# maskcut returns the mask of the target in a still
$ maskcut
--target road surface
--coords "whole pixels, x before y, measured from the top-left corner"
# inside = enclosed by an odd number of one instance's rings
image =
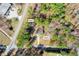
[[[19,22],[16,30],[11,40],[12,40],[9,46],[7,47],[6,52],[6,53],[12,49],[15,48],[17,48],[16,41],[18,35],[20,30],[23,23],[23,21],[27,14],[27,9],[29,5],[30,4],[26,4],[23,11],[22,16],[22,17]]]

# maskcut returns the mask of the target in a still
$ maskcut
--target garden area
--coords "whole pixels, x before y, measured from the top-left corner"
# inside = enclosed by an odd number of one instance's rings
[[[40,35],[46,35],[44,34],[49,33],[51,36],[50,42],[50,46],[53,46],[55,42],[56,46],[57,47],[62,48],[66,48],[70,46],[68,45],[72,43],[76,40],[76,36],[75,36],[70,33],[74,31],[74,27],[72,23],[68,21],[69,19],[65,17],[66,9],[65,11],[66,7],[64,3],[52,3],[44,4],[46,3],[42,4],[35,4],[31,7],[29,7],[28,12],[28,16],[29,14],[28,19],[31,18],[29,19],[34,19],[35,23],[36,23],[36,27],[34,27],[38,29],[39,27],[43,27],[45,32]],[[20,33],[18,37],[19,40],[17,41],[21,42],[17,45],[20,46],[22,46],[20,47],[25,46],[23,45],[27,42],[25,41],[29,42],[29,38],[30,38],[28,33],[26,32],[26,28],[29,27],[27,21],[28,20],[26,20],[23,25],[22,29],[24,30],[21,31],[21,35]]]
[[[55,47],[64,48],[69,47],[68,44],[70,44],[74,42],[74,41],[78,38],[70,33],[74,31],[74,26],[69,20],[71,19],[66,18],[65,15],[67,11],[66,9],[66,5],[62,3],[57,3],[49,4],[51,3],[47,4],[37,4],[35,5],[33,13],[32,18],[34,18],[37,25],[37,27],[44,26],[46,32],[50,33],[52,37],[50,41],[50,45],[54,46],[52,45],[55,45],[52,43],[57,42],[54,44],[58,45]],[[50,27],[51,24],[51,28]],[[51,29],[51,31],[49,30]],[[44,32],[43,34],[45,34]]]
[[[25,19],[23,24],[22,29],[21,29],[17,39],[18,41],[17,42],[17,46],[20,48],[24,47],[24,45],[26,45],[29,41],[30,35],[26,30],[27,27],[28,29],[28,24],[26,19]]]

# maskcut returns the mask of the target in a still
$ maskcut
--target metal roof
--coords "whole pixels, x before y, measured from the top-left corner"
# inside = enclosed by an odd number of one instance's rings
[[[1,16],[5,15],[7,11],[11,5],[12,4],[7,3],[4,3],[0,4],[0,15],[3,15]]]

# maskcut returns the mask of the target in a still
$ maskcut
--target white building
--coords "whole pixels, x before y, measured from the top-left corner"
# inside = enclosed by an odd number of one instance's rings
[[[0,6],[0,16],[2,17],[6,17],[7,19],[18,18],[18,19],[22,17],[20,15],[19,17],[17,11],[16,7],[12,6],[12,4],[8,3],[1,3]]]
[[[11,7],[11,4],[9,3],[1,3],[0,6],[0,16],[6,16],[8,14]]]

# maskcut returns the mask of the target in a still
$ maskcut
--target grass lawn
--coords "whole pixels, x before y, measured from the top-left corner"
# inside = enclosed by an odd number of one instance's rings
[[[23,47],[25,43],[23,42],[29,41],[27,39],[25,40],[23,39],[24,35],[26,37],[24,34],[26,27],[27,29],[28,22],[27,24],[27,19],[25,19],[22,27],[17,38],[18,41],[17,44],[18,47]]]
[[[29,42],[27,38],[28,38],[29,34],[26,33],[26,28],[28,27],[28,23],[27,20],[28,16],[26,16],[24,20],[21,28],[19,34],[17,38],[17,42],[16,40],[17,44],[17,46],[20,48],[24,48],[22,47],[27,46],[28,42]],[[27,14],[28,14],[28,13],[27,12]]]
[[[40,9],[37,13],[37,10],[36,12],[34,11],[33,13],[33,8],[31,7],[29,7],[28,12],[28,16],[29,14],[28,18],[33,18],[34,19],[36,24],[39,29],[40,26],[44,26],[46,31],[48,31],[49,25],[51,22],[52,21],[56,21],[60,22],[62,20],[64,22],[70,22],[66,20],[70,18],[65,18],[65,4],[61,3],[53,3],[49,4],[51,3],[47,4],[43,3],[45,4],[40,4]],[[67,41],[74,41],[75,39],[75,37],[69,34],[69,33],[71,29],[69,27],[65,27],[62,23],[61,29],[62,27],[61,32],[63,30],[62,34],[60,34],[57,36],[58,35],[54,35],[50,34],[52,35],[52,39],[50,40],[55,40],[56,43],[56,41],[59,42],[57,41],[62,42],[61,44],[57,43],[58,45],[56,46],[61,48],[65,47],[63,48],[67,47],[67,44],[63,43],[65,42],[65,39],[67,39]],[[26,44],[23,42],[27,41],[28,43],[28,39],[24,40],[23,40],[22,36],[23,38],[25,30],[28,26],[27,19],[27,17],[24,21],[22,28],[20,31],[18,38],[18,42],[20,44],[17,46],[24,47],[22,46]],[[50,32],[54,34],[55,34],[56,30],[54,32]],[[51,14],[47,14],[50,13],[47,11],[51,11]],[[33,14],[35,14],[34,18],[33,15]],[[40,15],[40,14],[42,14],[41,18]],[[42,16],[43,16],[43,17],[42,18]],[[52,25],[53,25],[53,24],[52,23]],[[49,28],[49,30],[50,30],[50,29]],[[27,36],[27,35],[26,34],[26,36]],[[64,37],[64,35],[65,35],[65,36]],[[69,35],[69,36],[68,37],[68,35]],[[42,43],[42,40],[41,41]],[[44,42],[43,43],[44,45]],[[51,43],[52,43],[52,42],[51,41]],[[46,44],[47,46],[47,43]],[[49,44],[48,43],[48,45],[49,45]]]

